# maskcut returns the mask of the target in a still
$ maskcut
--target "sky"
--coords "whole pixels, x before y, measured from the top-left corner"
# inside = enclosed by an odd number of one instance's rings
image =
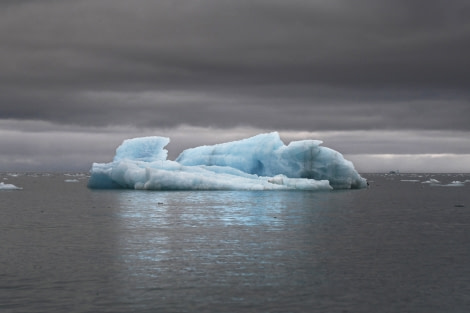
[[[169,158],[173,159],[186,148],[235,140],[266,132],[278,131],[286,144],[293,140],[319,139],[351,160],[359,172],[470,172],[470,2],[466,0],[356,0],[236,0],[1,0],[0,5],[0,172],[23,171],[89,171],[92,162],[110,162],[118,145],[125,139],[143,136],[170,136]]]

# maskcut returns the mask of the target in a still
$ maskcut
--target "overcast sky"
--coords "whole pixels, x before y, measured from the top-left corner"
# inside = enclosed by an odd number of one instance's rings
[[[278,131],[285,142],[303,139],[321,139],[325,146],[341,151],[362,172],[395,170],[421,172],[470,172],[470,2],[466,0],[380,0],[235,0],[10,0],[1,0],[0,5],[0,171],[88,171],[92,162],[109,162],[122,139],[151,135],[170,136],[169,157],[174,158],[184,148],[239,139],[263,132]]]

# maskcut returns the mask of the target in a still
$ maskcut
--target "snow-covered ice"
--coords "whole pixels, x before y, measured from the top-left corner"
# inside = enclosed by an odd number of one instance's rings
[[[4,182],[0,182],[0,190],[20,190],[23,188],[19,187],[18,187],[12,184],[5,184]]]
[[[445,184],[442,183],[438,180],[432,178],[428,180],[421,183],[424,184],[429,184],[430,186],[447,187],[464,187],[466,183],[470,182],[469,180],[461,181],[453,181],[449,183]]]
[[[188,149],[182,152],[175,161],[167,160],[167,150],[163,148],[170,142],[170,138],[153,136],[125,140],[116,150],[116,155],[111,163],[93,163],[90,173],[88,187],[100,189],[118,188],[164,190],[311,190],[354,189],[367,187],[366,180],[359,175],[351,162],[347,160],[337,151],[321,146],[322,141],[316,140],[295,141],[286,146],[276,131],[237,141]]]
[[[425,184],[438,185],[442,183],[438,180],[432,178],[428,180],[421,183]]]

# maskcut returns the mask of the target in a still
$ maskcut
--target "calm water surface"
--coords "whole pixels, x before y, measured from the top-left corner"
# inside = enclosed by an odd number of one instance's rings
[[[470,312],[470,182],[458,187],[434,186],[421,183],[433,177],[445,184],[455,180],[466,181],[470,175],[396,175],[368,174],[371,189],[327,192],[236,192],[228,191],[154,192],[119,190],[99,191],[86,189],[86,176],[0,174],[0,180],[24,188],[16,191],[0,191],[0,312],[342,312]]]

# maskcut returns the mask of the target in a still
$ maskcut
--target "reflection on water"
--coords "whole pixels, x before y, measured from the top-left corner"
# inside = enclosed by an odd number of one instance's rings
[[[465,230],[470,218],[468,211],[455,206],[456,201],[466,203],[468,196],[464,189],[447,188],[438,193],[428,186],[375,177],[371,189],[351,191],[319,192],[252,192],[248,191],[204,192],[151,192],[119,191],[115,196],[119,205],[116,211],[119,222],[116,257],[120,267],[115,278],[122,301],[139,305],[139,311],[192,312],[232,312],[255,311],[298,312],[436,312],[470,307],[466,294],[470,288],[464,277],[468,277],[468,234]]]
[[[195,192],[156,192],[113,190],[88,190],[84,181],[75,184],[65,183],[63,175],[7,177],[9,182],[24,188],[20,191],[2,192],[2,208],[0,212],[0,312],[327,312],[470,312],[470,259],[469,240],[470,210],[469,175],[369,175],[370,189],[350,191],[318,192]],[[418,183],[434,178],[445,184],[458,180],[466,183],[459,187],[443,188]]]
[[[353,192],[264,192],[248,191],[186,192],[182,191],[172,192],[118,191],[120,230],[118,234],[119,257],[122,262],[121,278],[125,295],[141,303],[158,299],[166,305],[165,310],[185,311],[188,305],[203,308],[209,302],[212,308],[222,310],[222,306],[250,305],[255,306],[268,303],[280,303],[276,296],[291,298],[302,303],[315,286],[325,279],[323,265],[328,256],[325,250],[325,235],[332,231],[332,225],[340,225],[344,217],[339,204],[339,210],[331,210],[332,202],[340,203],[353,196]],[[281,301],[286,306],[290,301]]]
[[[282,223],[281,219],[275,220],[284,211],[297,202],[305,201],[305,196],[309,197],[313,207],[319,207],[324,198],[319,197],[319,193],[307,193],[299,192],[293,197],[291,192],[224,191],[204,192],[161,192],[132,191],[119,193],[121,216],[134,221],[143,226],[149,223],[163,227],[171,227],[180,226],[189,227],[217,225],[257,225],[265,223],[270,225]]]

